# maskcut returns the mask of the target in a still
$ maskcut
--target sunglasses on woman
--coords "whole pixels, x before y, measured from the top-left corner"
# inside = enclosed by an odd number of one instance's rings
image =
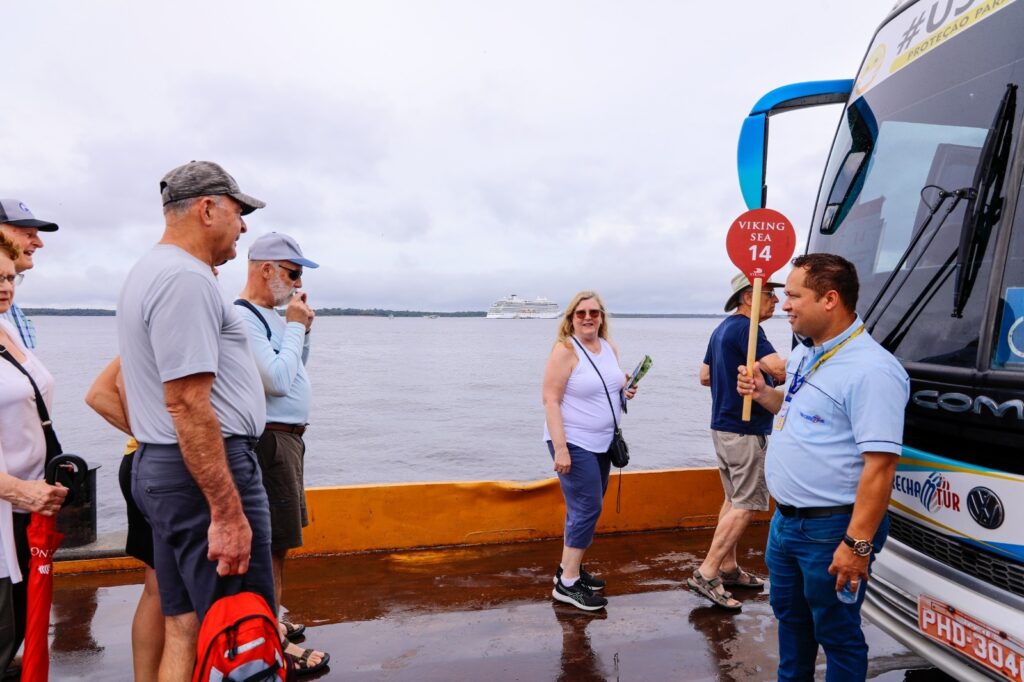
[[[594,309],[588,310],[576,309],[575,314],[576,318],[581,319],[585,319],[589,315],[590,318],[594,319],[598,318],[602,315],[602,311],[598,309]]]
[[[294,269],[286,267],[280,264],[274,264],[279,268],[286,271],[288,273],[287,276],[292,282],[299,280],[302,276],[303,272],[301,268],[299,269]]]

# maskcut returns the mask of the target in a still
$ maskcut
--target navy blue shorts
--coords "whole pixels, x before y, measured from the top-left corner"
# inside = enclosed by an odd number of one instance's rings
[[[220,578],[216,572],[217,562],[207,559],[210,516],[208,504],[186,467],[178,445],[141,444],[136,454],[132,474],[132,494],[153,531],[154,559],[163,613],[168,616],[179,615],[194,611],[201,622],[208,609],[217,598],[243,591],[253,591],[263,596],[272,610],[276,612],[270,545],[271,535],[269,507],[254,449],[256,439],[233,437],[225,440],[227,460],[240,495],[244,512],[252,530],[251,558],[245,575]]]
[[[571,443],[567,443],[572,466],[567,474],[558,474],[566,506],[566,514],[564,536],[565,545],[572,548],[585,549],[591,545],[595,529],[602,510],[604,494],[607,488],[611,463],[607,453],[593,453]],[[554,447],[551,441],[546,441],[550,454],[554,459]]]

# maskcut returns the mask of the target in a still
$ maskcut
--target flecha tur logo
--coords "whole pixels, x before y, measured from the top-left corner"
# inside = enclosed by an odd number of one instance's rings
[[[938,472],[932,472],[924,481],[918,480],[902,474],[897,474],[893,483],[893,490],[912,496],[917,499],[925,509],[933,513],[943,508],[958,512],[960,511],[960,495],[952,490],[949,480]]]
[[[973,519],[982,527],[988,529],[995,529],[1002,525],[1005,519],[1005,511],[1001,501],[994,491],[984,487],[975,487],[968,493],[967,500],[968,511]]]
[[[801,411],[799,413],[802,418],[813,424],[824,424],[826,423],[824,419],[818,415],[814,414],[815,415],[808,414]]]

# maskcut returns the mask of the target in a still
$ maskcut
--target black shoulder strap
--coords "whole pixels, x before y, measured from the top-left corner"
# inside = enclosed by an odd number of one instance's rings
[[[30,374],[13,356],[5,346],[0,345],[0,356],[9,362],[20,372],[28,378],[34,392],[36,406],[43,430],[47,446],[46,461],[62,453],[62,449],[54,431],[43,397],[36,383]]]
[[[250,302],[244,299],[240,298],[234,301],[234,304],[248,309],[255,314],[263,325],[265,329],[268,341],[271,341],[272,333],[269,324],[257,308]],[[279,353],[278,349],[274,349],[275,354]]]
[[[606,395],[613,419],[613,424],[616,431],[618,430],[617,422],[615,415],[614,408],[604,379],[590,355],[574,335],[572,339],[583,352],[599,377],[605,390]]]

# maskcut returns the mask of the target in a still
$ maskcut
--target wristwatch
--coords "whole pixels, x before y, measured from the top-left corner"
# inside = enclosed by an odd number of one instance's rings
[[[853,539],[849,534],[844,534],[843,541],[857,556],[864,557],[869,556],[873,550],[873,545],[870,541],[861,539]]]

